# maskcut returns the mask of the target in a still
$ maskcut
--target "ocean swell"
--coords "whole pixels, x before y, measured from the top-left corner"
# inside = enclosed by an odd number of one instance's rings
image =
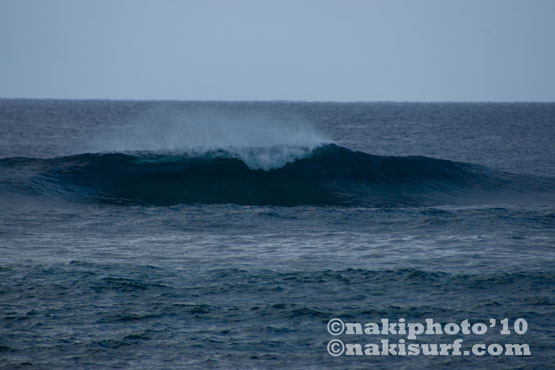
[[[148,152],[84,154],[50,159],[12,158],[0,160],[2,171],[0,191],[62,197],[71,200],[120,204],[140,204],[153,205],[230,203],[248,205],[329,205],[390,207],[430,205],[474,201],[481,196],[489,201],[508,191],[522,191],[540,186],[530,179],[503,174],[480,166],[424,157],[404,157],[376,156],[331,144],[313,148],[287,146],[207,151],[199,153]],[[554,185],[552,180],[545,187]]]

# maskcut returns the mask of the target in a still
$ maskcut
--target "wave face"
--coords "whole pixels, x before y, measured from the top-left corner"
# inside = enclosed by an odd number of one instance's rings
[[[312,150],[292,147],[242,148],[242,155],[223,150],[205,152],[200,154],[182,153],[119,153],[85,154],[51,159],[11,158],[0,160],[0,167],[3,173],[0,185],[4,193],[61,196],[70,200],[135,205],[211,204],[226,203],[245,205],[335,205],[388,207],[433,205],[466,201],[482,195],[490,200],[503,190],[527,187],[517,177],[498,173],[483,167],[462,163],[423,157],[400,157],[376,156],[354,151],[331,143]],[[253,165],[254,158],[269,164],[277,158],[286,164],[280,167],[262,170],[263,166]],[[297,158],[293,161],[282,158]]]

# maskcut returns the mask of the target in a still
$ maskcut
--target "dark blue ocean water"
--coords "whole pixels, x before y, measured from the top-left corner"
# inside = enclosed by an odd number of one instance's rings
[[[235,103],[0,100],[0,368],[237,368],[554,368],[555,346],[555,104],[271,103]],[[335,316],[347,322],[378,322],[383,319],[423,322],[427,317],[441,323],[525,318],[529,328],[524,334],[500,335],[499,324],[484,335],[422,335],[414,343],[450,343],[460,337],[466,350],[476,343],[524,343],[530,346],[531,356],[331,356],[326,349],[329,341],[338,338],[347,343],[377,343],[386,337],[398,342],[399,336],[331,336],[325,325]]]

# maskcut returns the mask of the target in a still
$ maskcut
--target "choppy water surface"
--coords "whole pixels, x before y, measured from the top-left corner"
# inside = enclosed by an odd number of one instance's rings
[[[553,366],[555,275],[555,104],[225,103],[0,100],[0,366],[7,368],[121,368],[360,368],[369,366],[411,368],[549,368]],[[325,325],[334,316],[349,322],[376,322],[383,318],[421,322],[430,317],[441,323],[525,318],[529,326],[525,335],[502,336],[492,330],[486,336],[428,336],[419,339],[426,343],[449,343],[461,337],[467,347],[475,343],[528,343],[532,356],[391,356],[331,357],[325,348],[332,338]],[[345,342],[372,342],[383,338],[341,336]]]

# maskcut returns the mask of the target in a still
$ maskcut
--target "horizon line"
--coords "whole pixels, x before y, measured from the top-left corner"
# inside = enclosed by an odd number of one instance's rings
[[[370,103],[385,104],[397,104],[401,103],[424,104],[515,104],[519,103],[524,104],[553,104],[555,101],[541,100],[303,100],[281,99],[228,99],[158,99],[136,98],[62,98],[10,97],[0,97],[0,100],[25,100],[48,101],[102,101],[125,102],[184,102],[207,103],[317,103],[352,104],[366,104]]]

